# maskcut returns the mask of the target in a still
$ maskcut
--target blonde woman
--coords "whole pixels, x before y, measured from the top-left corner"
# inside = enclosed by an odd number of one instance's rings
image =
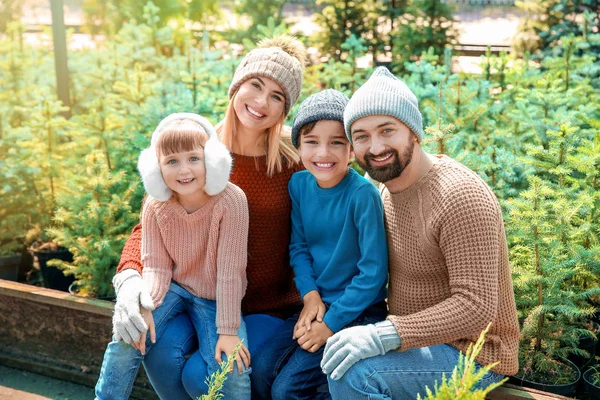
[[[241,306],[248,335],[248,346],[251,355],[283,324],[283,320],[301,309],[301,300],[293,282],[288,253],[290,234],[290,220],[291,202],[288,192],[288,182],[292,174],[299,169],[299,159],[290,142],[281,139],[285,119],[300,95],[306,52],[302,44],[290,36],[279,36],[262,42],[242,60],[236,71],[229,89],[230,101],[224,119],[216,128],[220,139],[232,153],[233,165],[230,181],[244,191],[248,201],[249,217],[247,280],[249,284]],[[144,365],[154,387],[161,398],[176,399],[200,396],[206,390],[205,379],[207,372],[197,351],[198,334],[187,315],[183,314],[168,322],[160,342],[156,343],[145,357]],[[146,294],[142,279],[141,226],[137,224],[126,244],[113,283],[119,288],[113,321],[115,338],[130,343],[137,341],[147,330],[140,313],[140,298]],[[185,355],[192,352],[191,356],[187,361]]]

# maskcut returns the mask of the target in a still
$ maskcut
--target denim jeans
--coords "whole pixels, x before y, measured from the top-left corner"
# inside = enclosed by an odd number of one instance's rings
[[[313,353],[303,350],[292,337],[294,327],[298,319],[299,313],[286,321],[283,326],[261,349],[253,359],[252,388],[252,399],[271,399],[276,400],[299,399],[330,399],[331,397],[327,389],[327,378],[321,369],[320,364],[325,346]],[[346,326],[366,325],[384,320],[386,316],[385,303],[367,308],[355,321]]]
[[[157,343],[168,339],[163,336],[168,322],[181,313],[187,312],[193,324],[193,328],[197,336],[201,337],[199,352],[204,352],[201,357],[205,360],[207,374],[210,374],[218,369],[218,364],[214,359],[214,351],[218,337],[216,330],[216,301],[204,299],[194,296],[177,284],[172,282],[163,302],[160,307],[153,311]],[[112,340],[108,345],[104,358],[99,379],[96,386],[96,398],[100,400],[129,398],[136,375],[143,357],[140,352],[127,343]],[[222,391],[226,398],[239,399],[250,399],[250,387],[249,370],[244,370],[243,374],[229,374]],[[242,321],[238,335],[247,344],[247,338],[245,325]],[[147,353],[151,350],[153,346],[148,337],[146,343]],[[204,381],[207,375],[198,378]],[[170,394],[164,398],[173,398]]]
[[[198,353],[197,335],[190,318],[187,314],[181,314],[169,321],[164,331],[162,340],[154,344],[151,352],[147,352],[144,362],[146,372],[154,389],[159,396],[164,399],[174,400],[196,398],[206,391],[204,379],[197,378],[208,375],[207,367]],[[278,318],[263,314],[252,314],[244,317],[248,336],[248,347],[253,358],[256,354],[258,348],[266,341],[283,325],[284,321]],[[186,355],[192,353],[191,357],[186,360]]]
[[[436,381],[440,383],[444,373],[448,379],[459,360],[459,351],[448,345],[443,344],[427,347],[409,349],[403,352],[391,351],[382,356],[378,356],[361,360],[354,365],[337,381],[329,378],[329,387],[333,399],[351,400],[367,399],[371,400],[380,399],[386,399],[403,400],[416,399],[419,393],[422,398],[426,396],[425,386],[429,387],[433,392]],[[483,378],[478,387],[483,388],[504,378],[504,376],[490,371]]]

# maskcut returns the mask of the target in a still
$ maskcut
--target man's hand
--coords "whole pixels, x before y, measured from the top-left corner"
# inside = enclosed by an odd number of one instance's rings
[[[380,355],[384,355],[386,352],[377,332],[377,328],[371,324],[370,325],[353,327],[342,330],[331,337],[327,342],[323,358],[321,362],[321,367],[324,373],[329,375],[334,380],[340,379],[350,367],[360,360]]]
[[[113,282],[117,296],[117,300],[114,308],[113,323],[113,329],[114,339],[118,341],[124,341],[132,345],[136,342],[139,342],[140,338],[149,328],[146,324],[140,311],[140,307],[150,310],[154,309],[153,301],[148,290],[143,281],[141,276],[136,270],[128,269],[115,275]]]
[[[313,353],[320,349],[326,342],[328,338],[332,337],[334,333],[324,322],[313,321],[311,325],[311,329],[300,329],[299,332],[303,335],[299,337],[297,341],[301,348],[311,353]]]
[[[149,329],[151,343],[156,343],[156,339],[155,326],[152,311],[144,308],[142,308],[141,313],[145,323],[148,327],[147,331],[143,332],[138,342],[133,344],[133,347],[140,350],[141,354],[145,356],[146,348],[146,336]]]
[[[241,342],[240,338],[236,335],[219,335],[215,350],[215,359],[218,363],[222,363],[222,355],[223,351],[229,358],[237,345]],[[250,355],[249,351],[246,346],[242,343],[238,352],[237,353],[235,361],[237,361],[238,371],[241,375],[243,371],[242,366],[242,361],[245,368],[248,369],[250,365]],[[233,363],[232,366],[233,369]]]
[[[294,328],[293,339],[297,339],[301,336],[299,332],[301,328],[310,331],[312,322],[315,320],[322,323],[326,308],[318,291],[314,290],[306,294],[303,299],[304,305],[297,322]]]

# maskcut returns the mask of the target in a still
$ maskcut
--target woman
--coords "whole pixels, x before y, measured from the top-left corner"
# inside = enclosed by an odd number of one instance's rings
[[[229,89],[230,101],[224,119],[216,128],[221,140],[232,152],[234,167],[229,181],[242,188],[247,197],[250,215],[249,226],[247,277],[248,285],[242,304],[242,309],[248,332],[250,354],[254,353],[282,323],[284,319],[300,309],[301,301],[294,284],[288,254],[291,203],[287,187],[291,175],[299,169],[299,159],[291,145],[280,139],[285,119],[300,94],[306,52],[303,44],[288,36],[281,36],[262,42],[242,60],[236,71]],[[144,364],[154,388],[161,398],[176,399],[200,396],[206,389],[206,370],[202,370],[199,355],[195,351],[186,363],[185,356],[197,347],[197,335],[187,315],[182,315],[169,322],[161,341],[148,350]],[[120,288],[115,309],[115,336],[134,339],[142,331],[136,311],[143,288],[140,275],[142,271],[140,248],[141,240],[141,225],[137,224],[126,244],[113,283]]]

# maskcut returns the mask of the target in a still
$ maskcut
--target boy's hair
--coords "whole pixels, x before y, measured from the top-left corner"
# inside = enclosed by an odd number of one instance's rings
[[[191,120],[182,119],[170,122],[163,130],[156,143],[156,148],[157,156],[166,156],[174,153],[191,151],[199,147],[204,148],[209,137],[204,128],[197,123]]]
[[[318,121],[313,121],[304,125],[300,128],[299,132],[298,149],[301,145],[301,137],[311,132],[314,128]]]

